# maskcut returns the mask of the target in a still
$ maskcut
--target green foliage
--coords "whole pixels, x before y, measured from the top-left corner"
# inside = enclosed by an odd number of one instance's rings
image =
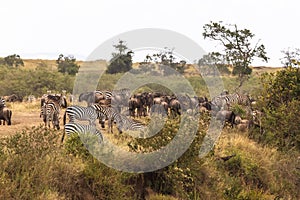
[[[225,56],[217,52],[212,52],[208,54],[203,56],[198,62],[198,64],[200,68],[202,74],[207,75],[211,75],[215,76],[220,74],[223,75],[228,75],[231,73],[228,68],[229,66],[226,61],[226,60]]]
[[[258,45],[258,41],[254,46],[251,40],[252,40],[255,35],[251,31],[247,29],[238,29],[236,24],[234,25],[223,25],[222,22],[216,23],[218,22],[212,22],[209,24],[205,24],[203,28],[204,28],[203,34],[204,38],[209,38],[220,43],[224,48],[224,54],[216,53],[217,54],[223,55],[227,62],[233,66],[232,74],[237,75],[240,79],[240,87],[245,80],[252,71],[252,70],[249,66],[255,57],[262,59],[264,61],[268,61],[268,57],[266,55],[265,48],[263,44]]]
[[[61,136],[61,131],[53,131],[47,130],[40,126],[25,130],[10,137],[0,139],[0,199],[84,199],[88,198],[93,199],[138,199],[133,189],[134,184],[127,181],[136,175],[121,173],[104,165],[95,159],[86,151],[78,137],[70,138],[66,141],[67,147],[65,150],[59,143]]]
[[[287,67],[286,70],[282,70],[275,74],[276,73],[267,74],[263,74],[262,79],[261,77],[263,87],[264,89],[261,99],[263,103],[263,106],[268,107],[271,109],[269,110],[275,109],[283,104],[287,105],[287,104],[293,100],[300,100],[300,69],[298,68]]]
[[[3,65],[9,67],[14,67],[18,68],[20,66],[24,66],[24,65],[23,61],[19,55],[15,54],[7,56],[0,60],[0,65]]]
[[[262,126],[264,133],[256,132],[259,130],[254,130],[251,136],[266,144],[269,144],[286,151],[290,149],[294,149],[300,152],[300,125],[299,127],[300,121],[299,115],[300,107],[300,69],[289,67],[284,70],[282,70],[276,73],[266,74],[262,75],[262,83],[263,89],[259,101],[259,106],[263,112],[261,119]]]
[[[65,147],[66,153],[82,159],[85,165],[82,171],[81,175],[86,185],[84,186],[90,189],[89,194],[97,199],[124,199],[128,198],[135,199],[138,194],[134,194],[132,190],[132,183],[125,185],[126,180],[131,179],[135,175],[131,176],[130,174],[124,174],[106,166],[92,156],[89,152],[86,147],[88,145],[90,150],[91,146],[95,144],[96,139],[94,135],[80,135],[74,134],[66,140]]]
[[[124,43],[121,39],[117,45],[113,45],[118,52],[114,53],[112,53],[113,56],[108,67],[106,72],[110,74],[112,74],[126,72],[132,69],[132,56],[133,52],[129,50],[126,49],[128,49],[126,45]]]
[[[172,164],[162,169],[156,171],[143,174],[146,183],[145,187],[151,187],[156,192],[161,194],[177,196],[183,199],[191,199],[195,198],[195,185],[200,181],[203,176],[201,172],[199,172],[199,151],[204,135],[204,133],[207,128],[208,116],[204,116],[199,123],[199,127],[195,137],[191,145],[185,153]],[[187,116],[183,116],[181,120],[179,117],[172,119],[168,119],[165,123],[163,128],[153,137],[146,139],[136,139],[127,144],[133,152],[151,152],[159,149],[169,144],[172,139],[173,143],[175,135],[178,137],[183,137],[179,140],[181,141],[190,136],[178,132],[179,129],[183,129],[183,133],[189,134],[196,128],[198,121]],[[177,149],[169,153],[177,155],[176,150],[180,149],[180,144],[176,145]],[[158,119],[154,122],[157,126],[163,121]],[[150,127],[150,129],[155,131],[155,127]],[[161,158],[165,158],[163,154]],[[183,124],[179,123],[183,122]]]
[[[72,91],[73,87],[74,77],[67,75],[62,74],[58,72],[51,71],[46,68],[38,68],[34,70],[17,69],[13,69],[5,67],[0,68],[0,85],[1,83],[0,94],[3,95],[8,95],[15,94],[21,97],[24,97],[31,94],[37,96],[38,96],[44,93],[48,90],[59,91],[65,90]]]
[[[177,72],[181,74],[184,74],[185,67],[186,65],[186,61],[184,60],[176,61],[177,59],[173,52],[175,48],[169,49],[171,48],[165,47],[164,48],[164,49],[157,53],[155,53],[151,56],[148,54],[145,59],[144,62],[140,63],[139,67],[141,71],[150,71],[153,75],[155,74],[159,75],[160,74],[166,75],[167,76],[176,74],[173,72]],[[158,71],[155,71],[155,66],[153,69],[154,64],[159,64],[158,67]],[[174,70],[167,69],[170,68]]]
[[[76,62],[76,58],[75,58],[72,56],[65,56],[62,54],[60,54],[58,60],[57,58],[56,62],[58,65],[58,72],[65,74],[74,75],[77,73],[80,67]]]

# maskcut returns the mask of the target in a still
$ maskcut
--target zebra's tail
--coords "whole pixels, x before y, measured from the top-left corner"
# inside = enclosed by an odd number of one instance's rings
[[[67,124],[66,123],[66,118],[67,110],[66,110],[63,117],[63,125]]]

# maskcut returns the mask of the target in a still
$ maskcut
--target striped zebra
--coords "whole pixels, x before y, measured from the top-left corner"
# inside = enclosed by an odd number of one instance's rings
[[[53,100],[48,100],[42,107],[41,112],[41,116],[43,116],[43,120],[45,124],[45,128],[46,127],[50,128],[50,122],[52,122],[53,128],[59,130],[60,128],[59,122],[60,108],[59,103]]]
[[[117,118],[116,122],[119,126],[119,128],[123,131],[129,130],[136,131],[144,129],[146,127],[140,122],[139,122],[127,117],[127,116],[120,114],[121,115]]]
[[[95,125],[95,124],[96,119],[99,119],[99,122],[104,129],[105,125],[105,120],[106,116],[102,113],[98,111],[93,107],[92,106],[86,107],[79,106],[75,105],[68,107],[65,112],[63,118],[63,124],[66,124],[66,116],[67,114],[69,118],[69,122],[75,122],[75,120],[85,121],[89,121],[90,126],[91,125]]]
[[[103,137],[101,133],[96,127],[95,125],[84,125],[76,123],[68,123],[64,125],[64,131],[61,140],[61,142],[62,144],[66,133],[68,136],[75,133],[80,134],[93,134],[97,136],[99,144],[101,144],[103,141]]]
[[[108,107],[102,106],[98,104],[95,104],[91,106],[95,107],[94,108],[105,115],[107,120],[108,120],[108,131],[109,133],[113,133],[113,123],[116,123],[119,133],[122,133],[124,129],[125,130],[137,130],[142,128],[142,124],[126,117],[126,116],[121,114],[111,107]]]
[[[213,109],[221,110],[228,109],[233,105],[235,104],[242,105],[246,106],[251,109],[251,103],[250,99],[248,95],[244,95],[236,93],[232,94],[222,95],[220,95],[213,98],[211,102],[212,102]]]
[[[58,102],[60,107],[63,108],[67,108],[67,104],[66,97],[64,95],[60,94],[44,94],[41,98],[41,107],[47,102],[49,101],[47,100],[53,100]]]
[[[115,110],[114,108],[100,105],[98,104],[95,104],[91,105],[94,109],[104,114],[106,118],[107,121],[108,119],[108,131],[109,133],[113,133],[113,129],[112,127],[114,122],[119,121],[119,123],[121,119],[120,117],[120,113]],[[119,133],[123,133],[122,132],[121,128],[117,126]]]
[[[6,102],[4,98],[0,97],[0,109],[4,107],[6,107]]]
[[[95,93],[95,95],[101,95],[105,98],[103,99],[111,99],[112,95],[113,97],[113,92],[106,90],[103,91],[97,90],[93,93]]]

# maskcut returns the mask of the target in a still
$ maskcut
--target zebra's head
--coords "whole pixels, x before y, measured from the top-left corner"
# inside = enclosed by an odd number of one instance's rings
[[[61,95],[60,102],[61,107],[63,108],[67,108],[68,107],[66,97],[67,96]]]

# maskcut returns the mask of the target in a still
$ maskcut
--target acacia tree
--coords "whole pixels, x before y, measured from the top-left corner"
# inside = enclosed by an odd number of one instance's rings
[[[164,66],[167,66],[172,68],[178,72],[182,74],[184,73],[184,69],[186,65],[186,61],[185,60],[181,60],[178,62],[176,57],[174,54],[174,47],[172,48],[164,47],[164,49],[157,53],[153,53],[152,57],[148,55],[146,57],[145,62],[148,62],[154,60],[155,63],[164,65],[162,68],[166,68]]]
[[[76,58],[73,56],[65,56],[62,54],[60,54],[58,60],[57,58],[56,62],[58,65],[58,72],[60,72],[64,74],[66,73],[70,75],[75,75],[78,71],[80,67],[76,62]]]
[[[120,40],[118,44],[113,46],[116,50],[118,52],[113,52],[112,54],[112,58],[106,72],[110,74],[112,74],[126,72],[132,69],[132,56],[133,52],[130,50],[128,48],[123,40]]]
[[[250,74],[252,73],[252,69],[249,66],[255,57],[260,58],[267,63],[268,59],[266,55],[265,47],[263,44],[259,44],[261,40],[259,40],[253,45],[252,39],[256,36],[248,29],[238,29],[237,24],[231,25],[223,25],[222,22],[211,22],[203,26],[204,30],[203,34],[204,39],[209,38],[220,43],[224,48],[223,53],[219,53],[225,56],[227,62],[233,66],[232,74],[237,75],[240,83],[237,89],[241,87],[244,81],[248,79]]]
[[[1,60],[1,64],[11,67],[16,67],[16,68],[20,66],[24,66],[24,63],[20,56],[16,54],[12,54],[14,55],[10,55],[3,58],[5,59]]]
[[[217,72],[220,72],[220,74],[225,75],[231,74],[228,68],[228,64],[224,55],[223,55],[218,52],[212,52],[205,55],[198,61],[198,65],[200,68],[202,73],[203,73],[206,75],[217,75]],[[211,66],[216,66],[216,68],[214,67]]]

